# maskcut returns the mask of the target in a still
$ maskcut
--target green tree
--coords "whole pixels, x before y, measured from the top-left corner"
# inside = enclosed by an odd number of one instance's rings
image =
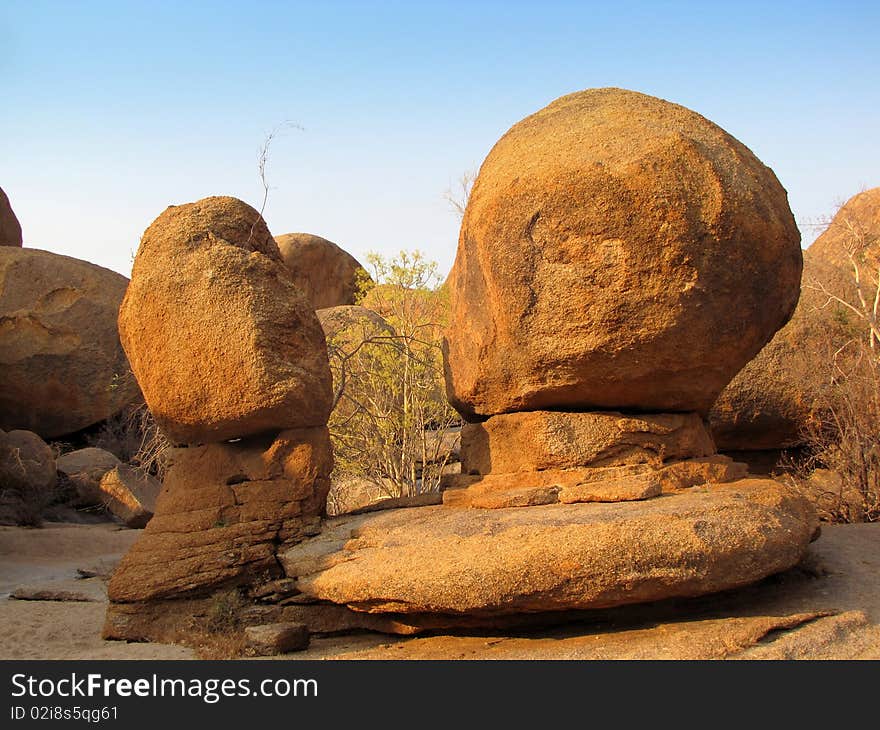
[[[329,422],[336,463],[334,480],[338,490],[346,485],[372,486],[374,495],[407,496],[438,490],[443,470],[452,458],[460,419],[445,397],[441,346],[442,332],[448,320],[448,299],[435,265],[418,251],[401,253],[389,259],[373,252],[366,257],[372,279],[364,278],[358,303],[380,317],[360,317],[351,320],[327,338],[334,380],[335,406]],[[346,494],[331,495],[331,511],[345,501]]]

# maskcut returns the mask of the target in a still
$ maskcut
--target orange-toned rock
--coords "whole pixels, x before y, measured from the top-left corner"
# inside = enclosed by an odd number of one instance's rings
[[[41,250],[2,245],[0,249],[0,428],[32,430],[46,439],[55,439],[79,431],[114,415],[141,398],[119,341],[117,317],[128,280],[122,275],[87,262]]]
[[[665,461],[708,456],[715,452],[714,444],[698,414],[672,414],[626,415],[615,412],[582,412],[531,411],[497,415],[480,424],[466,424],[461,431],[461,451],[462,473],[489,474],[578,467],[592,467],[647,463],[658,465]]]
[[[839,209],[826,229],[813,243],[809,248],[811,257],[819,263],[823,263],[850,274],[851,261],[848,254],[852,253],[858,261],[872,262],[876,265],[880,252],[880,186],[855,194]]]
[[[371,613],[466,615],[489,625],[501,615],[609,607],[676,597],[694,596],[740,587],[793,566],[801,559],[818,525],[814,508],[802,497],[775,481],[749,479],[644,501],[540,506],[497,510],[458,509],[442,506],[389,511],[331,520],[321,534],[282,553],[279,559],[304,596]]]
[[[22,231],[21,226],[11,207],[8,197],[0,187],[0,246],[7,246],[22,247]]]
[[[318,529],[319,517],[324,511],[332,459],[327,427],[284,431],[276,437],[255,437],[237,442],[176,449],[153,515],[139,541],[127,553],[112,576],[108,589],[111,602],[126,603],[205,596],[220,588],[247,584],[267,573],[277,572],[276,550],[292,545]]]
[[[618,89],[594,89],[565,96],[517,124],[492,148],[474,184],[462,225],[456,261],[449,279],[452,313],[447,335],[447,390],[452,404],[470,420],[511,411],[624,409],[645,412],[707,412],[720,391],[790,317],[797,300],[802,265],[799,234],[782,185],[748,148],[695,112],[656,98]]]
[[[8,491],[22,495],[48,495],[57,483],[56,464],[52,450],[38,435],[32,432],[21,430],[6,432],[0,429],[0,492]]]
[[[63,454],[57,458],[56,465],[57,471],[61,473],[70,481],[77,493],[76,506],[92,506],[101,504],[102,498],[100,487],[101,480],[105,474],[121,464],[120,460],[113,454],[101,448],[88,447]]]
[[[666,493],[674,493],[697,486],[725,483],[745,478],[748,474],[747,466],[721,454],[679,461],[674,461],[664,465],[637,463],[619,466],[548,469],[479,475],[451,475],[444,478],[442,501],[447,506],[489,509],[559,503],[596,502],[614,502],[647,499]]]
[[[688,488],[710,484],[719,484],[746,478],[749,473],[748,466],[744,463],[738,462],[727,456],[717,454],[711,456],[672,462],[659,470],[657,474],[663,492],[673,492]]]
[[[107,472],[102,478],[99,485],[102,502],[111,513],[123,521],[127,527],[137,529],[145,527],[153,515],[158,495],[162,485],[152,476],[126,465],[120,465]]]
[[[119,317],[121,339],[146,400],[161,429],[175,442],[191,444],[226,440],[273,430],[324,426],[331,407],[331,380],[324,337],[313,309],[284,264],[276,244],[257,211],[236,198],[212,197],[191,204],[169,207],[144,233]]]
[[[307,233],[288,233],[275,238],[285,263],[293,275],[295,283],[304,293],[315,309],[320,309],[355,304],[360,277],[365,281],[370,279],[357,260],[336,244],[319,236]]]
[[[855,195],[840,209],[826,229],[805,252],[803,286],[799,303],[791,320],[730,383],[719,396],[709,415],[711,431],[720,449],[746,451],[789,448],[803,443],[803,428],[816,409],[828,381],[828,365],[841,347],[867,330],[857,317],[842,306],[830,301],[822,288],[858,306],[851,253],[862,270],[863,297],[872,302],[876,292],[864,272],[876,271],[880,249],[880,187]]]

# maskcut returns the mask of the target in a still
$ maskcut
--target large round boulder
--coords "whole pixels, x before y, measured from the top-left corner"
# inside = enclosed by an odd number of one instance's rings
[[[866,271],[875,271],[880,253],[880,187],[855,195],[837,213],[826,229],[805,252],[801,298],[792,318],[720,394],[709,415],[712,434],[719,449],[740,451],[781,449],[802,445],[806,424],[816,412],[829,385],[833,358],[848,343],[867,334],[867,327],[855,314],[828,296],[835,295],[858,307],[853,262],[860,267],[864,297],[871,303],[875,292]]]
[[[22,247],[22,231],[21,226],[11,207],[7,196],[4,191],[0,187],[0,246],[9,246]]]
[[[4,246],[0,250],[0,428],[32,430],[45,439],[54,439],[80,430],[113,416],[140,397],[119,341],[116,320],[128,280],[122,275],[87,262],[41,250]]]
[[[307,233],[288,233],[275,238],[285,263],[293,275],[295,283],[305,294],[316,310],[355,303],[360,277],[367,278],[366,272],[357,260],[336,244],[319,236]]]
[[[798,231],[782,185],[748,148],[696,112],[659,99],[620,89],[594,89],[565,96],[517,124],[495,145],[479,171],[463,220],[456,261],[449,279],[452,313],[447,335],[447,389],[451,402],[470,419],[511,411],[547,409],[606,409],[707,412],[720,391],[790,317],[797,301],[802,262]]]
[[[314,311],[282,261],[278,247],[256,209],[232,197],[210,197],[191,204],[169,207],[145,231],[133,267],[132,277],[118,317],[121,340],[148,405],[161,429],[175,442],[190,444],[221,441],[274,430],[325,425],[332,404],[331,381],[324,336]]]

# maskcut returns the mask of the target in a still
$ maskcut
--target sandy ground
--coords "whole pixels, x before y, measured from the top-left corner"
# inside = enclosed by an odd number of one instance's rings
[[[720,595],[601,613],[592,620],[523,634],[442,635],[402,639],[376,634],[315,638],[309,650],[289,656],[298,659],[685,659],[880,658],[880,524],[826,526],[802,567],[743,590]],[[50,525],[40,529],[0,528],[0,659],[181,659],[196,658],[190,649],[167,645],[106,642],[99,638],[107,599],[103,580],[139,533],[112,525]],[[13,595],[65,598],[69,600],[17,600]],[[96,577],[77,578],[78,569]]]
[[[137,538],[140,531],[124,529],[113,523],[90,525],[48,523],[41,529],[0,527],[0,659],[179,659],[194,658],[191,650],[180,647],[154,644],[132,644],[102,641],[100,635],[106,604],[106,589],[102,577],[77,579],[77,569],[107,577],[124,553]],[[9,597],[17,589],[35,589],[77,594],[91,600],[69,601],[44,601],[16,600]]]

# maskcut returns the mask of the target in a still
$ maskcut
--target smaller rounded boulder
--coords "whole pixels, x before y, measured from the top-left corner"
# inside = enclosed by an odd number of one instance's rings
[[[319,236],[307,233],[290,233],[275,237],[279,250],[297,285],[311,302],[314,310],[354,304],[359,286],[359,278],[368,278],[364,269],[356,259],[336,244]]]

